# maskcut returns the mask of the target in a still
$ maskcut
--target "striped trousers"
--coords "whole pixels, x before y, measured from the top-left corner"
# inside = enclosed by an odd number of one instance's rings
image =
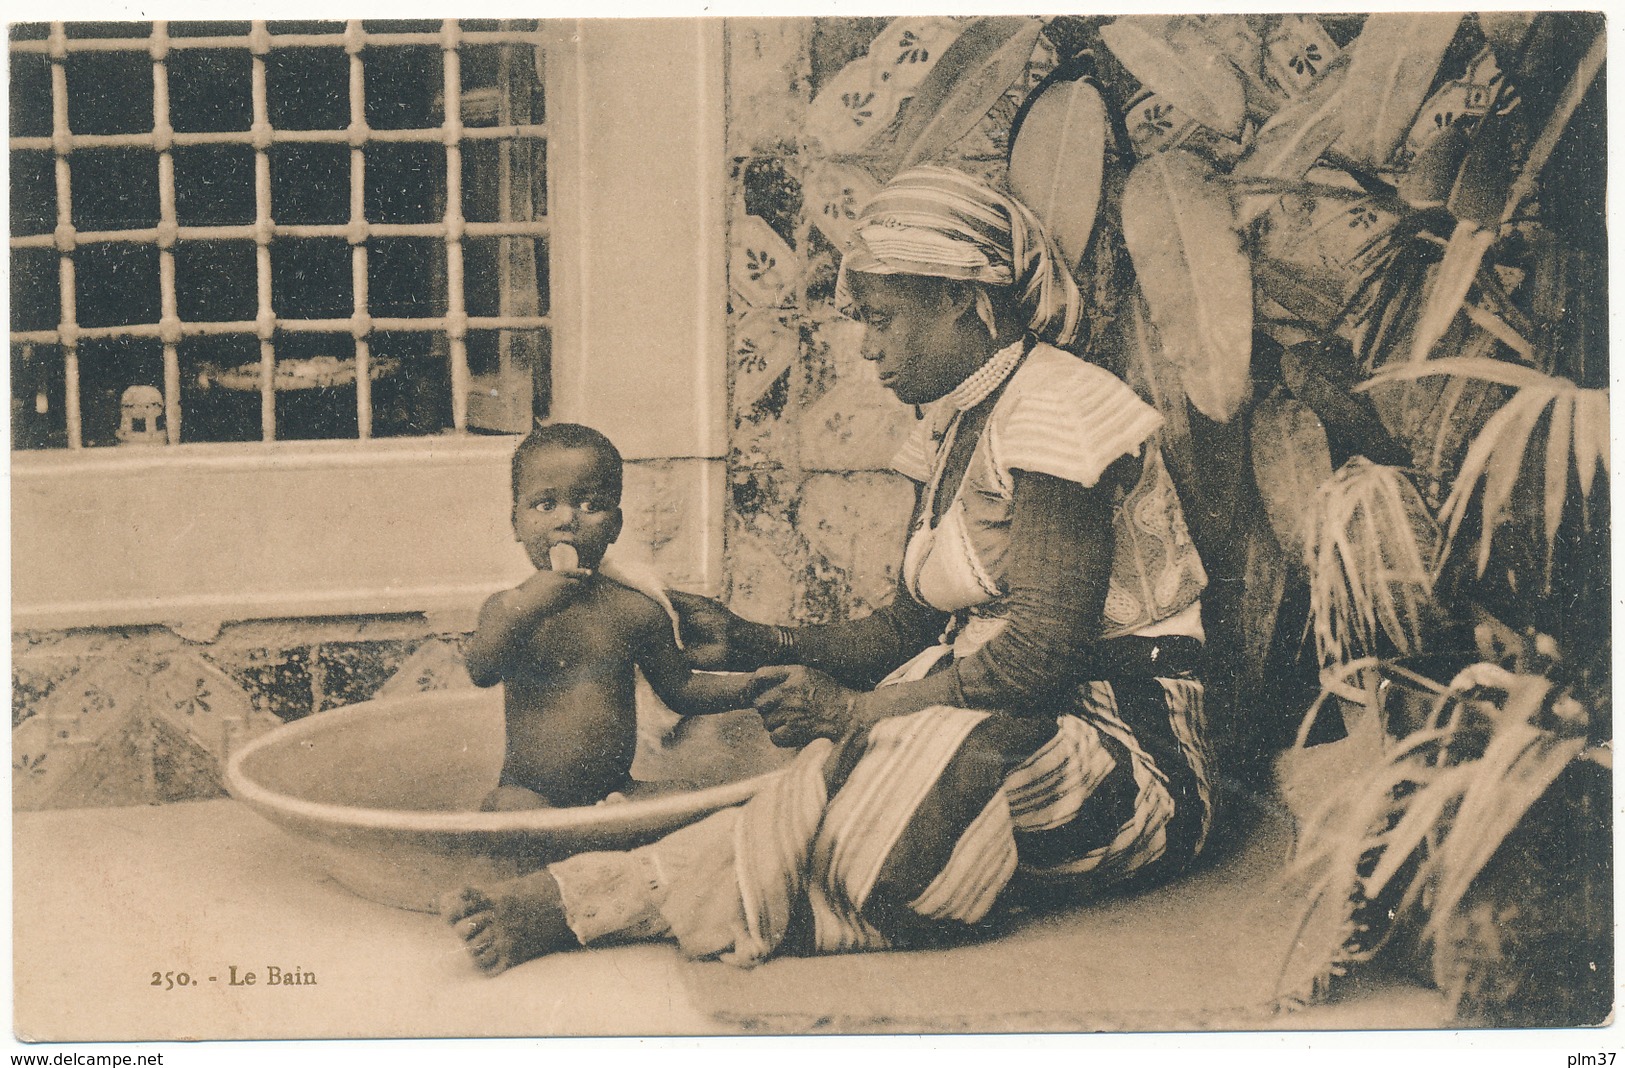
[[[807,954],[946,944],[979,935],[1002,903],[1088,899],[1126,884],[1173,876],[1199,853],[1213,815],[1200,682],[1190,678],[1142,678],[1081,684],[1071,713],[1055,717],[1022,717],[941,706],[884,720],[839,742],[813,742],[754,798],[632,852],[582,854],[549,867],[560,886],[568,921],[582,943],[653,938],[675,939],[686,953],[750,966],[776,953]]]

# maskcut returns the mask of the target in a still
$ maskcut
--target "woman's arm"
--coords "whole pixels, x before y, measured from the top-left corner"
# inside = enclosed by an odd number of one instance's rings
[[[975,653],[922,680],[885,687],[857,698],[853,715],[865,723],[939,704],[1014,712],[1048,711],[1057,695],[1074,682],[1079,649],[1098,637],[1113,554],[1112,517],[1116,486],[1132,474],[1133,457],[1125,457],[1113,465],[1092,488],[1044,474],[1016,473],[1011,533],[1011,562],[1007,572],[1009,610],[1004,628]]]
[[[890,603],[864,617],[839,623],[790,627],[756,623],[737,616],[712,599],[679,591],[668,592],[681,620],[687,659],[692,666],[706,669],[748,671],[772,665],[799,664],[817,668],[851,686],[869,688],[904,661],[934,641],[946,625],[947,614],[915,601],[900,579]],[[915,514],[923,503],[916,497]]]
[[[692,671],[674,642],[669,621],[663,612],[657,611],[643,628],[645,634],[635,659],[653,690],[672,711],[684,717],[719,713],[750,707],[749,684],[752,676],[745,674],[707,674]]]
[[[1012,560],[1007,575],[1010,609],[1004,629],[975,653],[926,678],[863,692],[840,685],[826,674],[801,667],[769,667],[757,672],[753,685],[754,703],[777,745],[801,745],[815,737],[838,738],[850,730],[937,705],[1040,714],[1053,712],[1056,697],[1075,681],[1080,647],[1097,637],[1112,560],[1114,487],[1132,472],[1131,462],[1118,462],[1093,489],[1045,475],[1017,474],[1012,522]]]

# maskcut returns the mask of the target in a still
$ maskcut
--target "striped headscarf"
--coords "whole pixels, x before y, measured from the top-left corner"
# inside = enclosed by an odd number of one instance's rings
[[[971,281],[1009,291],[1016,307],[1027,316],[1026,326],[1043,341],[1063,346],[1075,339],[1082,305],[1079,292],[1060,252],[1035,216],[1019,201],[958,170],[928,164],[902,172],[885,185],[858,213],[853,243],[844,256],[837,280],[836,303],[844,312],[854,304],[848,281],[851,272],[935,277]],[[982,296],[977,309],[992,329],[990,309]]]

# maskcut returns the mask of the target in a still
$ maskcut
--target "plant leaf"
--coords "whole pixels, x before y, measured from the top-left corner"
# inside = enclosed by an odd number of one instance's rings
[[[1352,372],[1352,355],[1347,346],[1333,346],[1318,342],[1306,342],[1284,348],[1280,361],[1284,380],[1295,397],[1309,406],[1322,422],[1327,432],[1347,446],[1379,464],[1405,466],[1411,463],[1411,454],[1391,437],[1369,397],[1352,392],[1348,373],[1335,377],[1338,371]]]
[[[1139,162],[1130,174],[1122,196],[1123,236],[1162,342],[1162,351],[1177,362],[1187,396],[1200,412],[1216,422],[1227,422],[1249,393],[1253,315],[1250,261],[1242,249],[1228,197],[1213,179],[1212,171],[1193,155],[1172,149]]]
[[[968,25],[921,82],[905,110],[896,135],[895,164],[883,178],[937,156],[973,129],[1025,70],[1044,23],[1034,17],[981,17]]]
[[[1578,64],[1575,72],[1519,171],[1512,182],[1498,221],[1503,224],[1509,221],[1523,201],[1533,192],[1536,182],[1560,140],[1569,120],[1582,101],[1603,66],[1606,49],[1605,34],[1599,32]]]
[[[1545,487],[1543,511],[1546,552],[1546,579],[1549,584],[1554,560],[1556,538],[1562,517],[1568,483],[1572,440],[1572,421],[1578,399],[1576,390],[1563,390],[1558,393],[1552,407],[1552,417],[1547,436],[1545,456]]]
[[[1456,317],[1477,274],[1484,256],[1496,239],[1496,231],[1482,228],[1471,222],[1463,221],[1457,224],[1431,283],[1426,303],[1416,325],[1411,354],[1413,360],[1425,359]]]
[[[1494,532],[1501,524],[1501,516],[1511,499],[1513,489],[1517,482],[1533,430],[1541,414],[1555,396],[1551,390],[1524,389],[1518,392],[1506,407],[1513,412],[1501,433],[1496,436],[1487,465],[1480,511],[1482,528],[1477,570],[1482,575],[1488,561]]]
[[[1535,358],[1533,345],[1519,334],[1500,316],[1470,301],[1465,301],[1461,307],[1473,324],[1492,336],[1525,359],[1531,361]]]
[[[1447,521],[1446,535],[1436,565],[1441,564],[1449,552],[1461,523],[1466,515],[1468,504],[1483,477],[1498,436],[1509,422],[1513,414],[1509,405],[1504,405],[1492,414],[1472,440],[1453,481],[1451,491],[1443,506],[1442,512]]]
[[[1582,497],[1589,499],[1597,466],[1601,466],[1605,475],[1610,474],[1610,447],[1608,421],[1609,394],[1607,390],[1579,390],[1575,399],[1574,422],[1574,451]]]
[[[1442,768],[1421,788],[1407,798],[1405,813],[1398,824],[1385,836],[1382,859],[1365,881],[1365,893],[1368,898],[1374,898],[1383,892],[1389,882],[1434,828],[1447,807],[1457,799],[1465,785],[1471,782],[1473,769],[1470,765]]]
[[[1321,156],[1338,138],[1345,126],[1343,84],[1347,73],[1346,61],[1340,57],[1322,75],[1306,94],[1277,111],[1258,132],[1251,147],[1231,171],[1234,176],[1290,181],[1302,179]],[[1272,196],[1248,196],[1243,199],[1238,211],[1240,223],[1246,225],[1268,210],[1277,198]]]
[[[1209,128],[1228,137],[1239,138],[1245,117],[1245,99],[1240,75],[1221,47],[1192,23],[1188,16],[1121,16],[1100,29],[1100,37],[1129,72],[1176,108]]]
[[[1267,522],[1254,513],[1247,525],[1245,536],[1245,555],[1241,603],[1238,610],[1238,626],[1242,635],[1242,652],[1245,659],[1243,686],[1258,685],[1267,666],[1268,653],[1275,634],[1287,575],[1286,557],[1277,538],[1271,534]]]
[[[1389,364],[1380,369],[1365,382],[1355,387],[1358,393],[1384,383],[1412,380],[1435,375],[1449,375],[1489,382],[1516,389],[1529,388],[1549,388],[1556,384],[1553,378],[1529,366],[1485,357],[1446,357],[1419,362]]]
[[[1343,99],[1356,103],[1345,117],[1344,128],[1335,145],[1335,151],[1374,168],[1385,165],[1406,136],[1425,98],[1462,17],[1457,13],[1379,12],[1371,14],[1351,47]]]
[[[1281,547],[1295,560],[1304,560],[1306,536],[1312,506],[1320,486],[1332,477],[1331,457],[1325,429],[1313,411],[1302,402],[1278,392],[1256,405],[1251,414],[1250,435],[1252,469],[1270,527]]]
[[[1520,46],[1526,37],[1534,18],[1533,12],[1497,11],[1479,11],[1476,17],[1497,62],[1503,70],[1510,68]]]
[[[1427,144],[1400,176],[1397,188],[1400,197],[1412,207],[1420,209],[1444,206],[1446,202],[1462,163],[1471,146],[1470,137],[1458,126],[1452,125],[1445,128]]]
[[[1069,267],[1076,270],[1088,248],[1100,202],[1108,128],[1106,109],[1097,88],[1086,80],[1053,83],[1032,104],[1011,147],[1008,177],[1012,191],[1036,215],[1062,250]]]
[[[1504,704],[1497,710],[1492,734],[1479,759],[1471,764],[1475,774],[1435,859],[1438,874],[1431,931],[1455,910],[1479,872],[1527,812],[1563,770],[1587,748],[1584,737],[1561,737],[1536,722],[1555,683],[1541,675],[1513,675]]]

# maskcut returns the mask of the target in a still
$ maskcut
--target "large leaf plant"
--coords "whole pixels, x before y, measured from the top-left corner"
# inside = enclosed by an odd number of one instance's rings
[[[1387,13],[1364,15],[1214,15],[896,20],[814,98],[803,144],[816,223],[837,246],[848,240],[853,207],[901,167],[942,158],[1006,181],[1052,230],[1089,303],[1079,353],[1121,374],[1164,414],[1163,447],[1212,580],[1203,606],[1215,662],[1236,667],[1211,679],[1234,794],[1252,788],[1307,706],[1295,746],[1338,735],[1337,718],[1381,722],[1389,741],[1302,826],[1296,856],[1308,903],[1300,939],[1282,974],[1283,999],[1335,993],[1340,977],[1386,959],[1421,960],[1462,1017],[1490,1022],[1583,1023],[1607,1014],[1612,970],[1608,840],[1609,636],[1606,241],[1603,230],[1603,19],[1594,13]]]

